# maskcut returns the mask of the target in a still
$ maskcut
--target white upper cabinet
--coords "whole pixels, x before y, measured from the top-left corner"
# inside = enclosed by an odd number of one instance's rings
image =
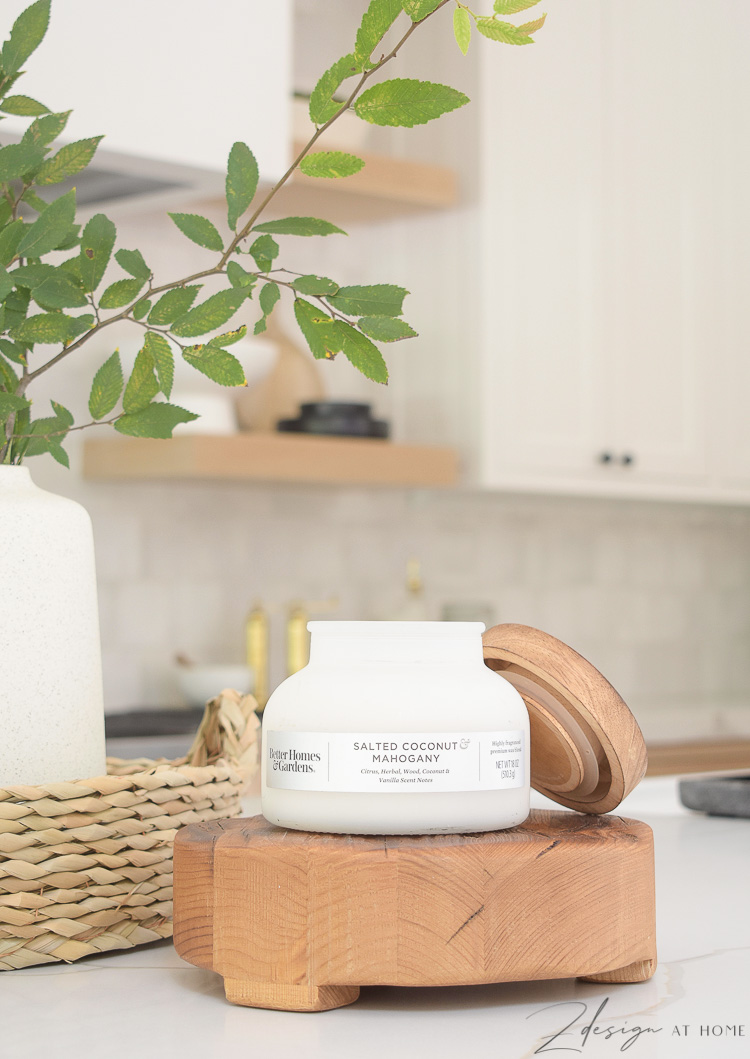
[[[481,482],[487,486],[650,496],[750,497],[750,321],[742,306],[750,275],[750,141],[744,134],[750,74],[743,51],[750,27],[750,14],[731,0],[706,6],[692,0],[579,0],[575,5],[557,5],[533,47],[482,53],[482,145],[483,289]]]
[[[290,144],[289,105],[291,86],[291,0],[221,0],[211,4],[190,0],[172,3],[167,0],[132,0],[118,4],[94,0],[53,0],[49,30],[38,51],[30,59],[18,89],[56,110],[74,109],[64,136],[71,140],[106,132],[101,149],[217,172],[223,171],[232,142],[244,139],[257,156],[263,178],[276,180],[286,167]],[[0,13],[5,31],[31,0],[4,0]],[[3,129],[24,128],[16,119],[9,119]]]
[[[606,427],[598,396],[604,391],[602,239],[602,64],[598,0],[579,0],[573,11],[563,10],[539,35],[540,43],[529,48],[483,48],[483,79],[479,102],[483,114],[480,146],[483,156],[483,327],[484,479],[489,485],[540,473],[574,475],[590,471]]]
[[[633,0],[625,6],[610,2],[603,5],[604,98],[607,110],[603,136],[603,177],[604,199],[602,272],[604,291],[602,310],[609,373],[608,390],[612,410],[610,448],[631,458],[631,476],[655,481],[702,480],[708,471],[706,435],[707,406],[705,385],[712,349],[717,287],[712,251],[716,242],[712,100],[713,65],[704,61],[705,53],[716,54],[706,18],[695,16],[699,7],[681,0]]]
[[[714,321],[710,366],[712,407],[710,455],[713,473],[725,489],[750,491],[750,312],[747,307],[750,284],[750,134],[748,130],[748,104],[750,96],[747,47],[750,36],[750,13],[746,5],[723,0],[716,12],[711,8],[711,22],[721,33],[723,63],[712,70],[714,85],[711,113],[711,122],[715,132],[716,165],[713,192],[713,214],[719,235],[711,263],[717,278],[717,311]]]

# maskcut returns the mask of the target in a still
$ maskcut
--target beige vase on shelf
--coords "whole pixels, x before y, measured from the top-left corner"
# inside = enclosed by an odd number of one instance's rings
[[[298,415],[300,403],[323,400],[325,393],[318,366],[308,351],[304,350],[289,337],[274,315],[268,321],[267,337],[277,346],[278,354],[272,371],[261,381],[238,394],[236,400],[238,424],[242,430],[257,432],[275,431],[277,422],[282,419],[294,418]]]
[[[92,526],[88,514],[80,504],[36,487],[26,467],[0,465],[0,585],[2,589],[2,618],[0,622],[0,786],[54,783],[103,775],[106,771],[101,660]]]

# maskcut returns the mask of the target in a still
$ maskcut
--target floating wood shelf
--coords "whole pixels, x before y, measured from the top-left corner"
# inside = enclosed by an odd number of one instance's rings
[[[698,741],[669,744],[649,744],[648,749],[648,764],[647,775],[673,775],[687,773],[732,770],[750,770],[750,740],[741,738]]]
[[[364,485],[426,486],[451,486],[458,481],[458,457],[454,449],[394,444],[383,440],[274,434],[248,433],[226,436],[193,435],[174,438],[170,441],[127,438],[115,438],[87,441],[84,445],[84,477],[95,480],[198,479]]]
[[[335,223],[343,224],[380,222],[407,215],[452,207],[458,202],[458,181],[456,171],[446,167],[356,150],[355,154],[364,159],[365,167],[358,173],[346,178],[334,179],[308,177],[298,171],[277,194],[270,214],[281,216],[286,215],[321,216]],[[295,155],[304,145],[295,143]]]

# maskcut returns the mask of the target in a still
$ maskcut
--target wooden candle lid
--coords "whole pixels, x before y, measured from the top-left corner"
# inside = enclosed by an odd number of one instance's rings
[[[640,728],[621,696],[594,666],[563,642],[537,629],[517,624],[502,624],[489,629],[483,636],[485,664],[508,680],[521,694],[529,711],[531,731],[531,785],[542,794],[569,808],[592,814],[607,812],[615,808],[643,777],[647,762],[646,748]]]

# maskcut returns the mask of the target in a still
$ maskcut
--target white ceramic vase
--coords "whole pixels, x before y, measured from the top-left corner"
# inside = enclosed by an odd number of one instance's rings
[[[99,776],[106,772],[100,644],[92,530],[89,514],[79,504],[35,487],[25,467],[0,466],[0,786],[49,783]]]

